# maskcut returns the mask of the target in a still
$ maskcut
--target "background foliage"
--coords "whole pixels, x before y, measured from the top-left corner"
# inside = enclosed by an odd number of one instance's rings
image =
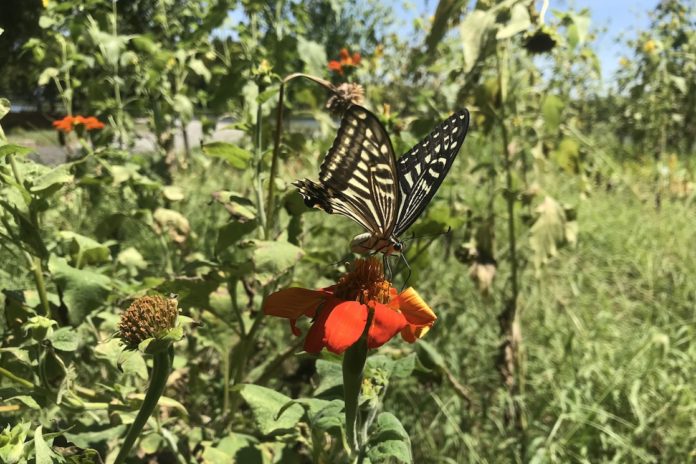
[[[338,127],[325,110],[326,91],[299,79],[286,86],[284,128],[278,153],[273,150],[280,78],[296,71],[365,85],[367,105],[385,122],[397,151],[403,153],[453,110],[466,106],[472,113],[471,131],[447,181],[413,231],[406,254],[413,269],[410,281],[434,308],[440,320],[426,338],[413,345],[394,341],[370,356],[361,398],[364,411],[372,415],[363,462],[686,462],[695,459],[694,297],[693,157],[696,126],[696,33],[693,1],[665,0],[653,10],[651,27],[630,38],[616,77],[604,86],[589,11],[550,11],[547,3],[522,0],[439,1],[434,18],[418,18],[409,37],[399,32],[393,7],[372,0],[287,2],[50,0],[42,2],[9,1],[3,7],[0,41],[0,95],[29,99],[44,120],[65,115],[94,115],[107,124],[105,130],[61,134],[65,158],[53,166],[38,162],[20,140],[39,138],[43,131],[0,131],[0,333],[1,461],[6,462],[97,462],[112,459],[143,398],[150,360],[140,352],[125,351],[114,336],[120,312],[138,295],[177,293],[182,313],[196,322],[175,349],[174,368],[158,410],[146,428],[132,462],[341,462],[345,460],[340,361],[326,354],[317,359],[300,353],[301,343],[281,321],[264,318],[260,308],[265,295],[284,286],[323,287],[336,280],[356,226],[343,219],[307,210],[290,182],[306,175],[312,178]],[[326,63],[339,59],[342,47],[360,54],[360,62],[331,72]],[[190,142],[190,121],[200,122],[205,138],[201,148]],[[135,148],[145,132],[155,141],[146,153]],[[11,121],[10,102],[2,98],[0,116]],[[221,128],[236,133],[234,140],[214,138]],[[402,284],[407,272],[397,267],[396,284]]]

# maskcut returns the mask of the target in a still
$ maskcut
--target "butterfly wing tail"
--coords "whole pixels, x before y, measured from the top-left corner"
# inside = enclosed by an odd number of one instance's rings
[[[297,187],[307,206],[311,208],[318,208],[328,213],[333,213],[334,209],[332,205],[333,196],[326,187],[308,179],[305,179],[294,182],[293,185]]]

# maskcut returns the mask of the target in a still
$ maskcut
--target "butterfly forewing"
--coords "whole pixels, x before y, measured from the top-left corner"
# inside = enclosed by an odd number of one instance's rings
[[[396,223],[392,234],[398,236],[411,226],[420,215],[442,183],[463,143],[469,124],[469,114],[467,110],[463,110],[454,114],[435,128],[428,136],[397,160],[397,176],[399,184],[401,202],[399,206]]]
[[[350,107],[344,115],[336,138],[320,168],[319,184],[305,179],[296,183],[306,201],[313,206],[318,206],[328,212],[340,214],[350,217],[372,233],[384,237],[390,236],[395,225],[399,198],[395,157],[388,135],[377,118],[364,108],[356,105]]]

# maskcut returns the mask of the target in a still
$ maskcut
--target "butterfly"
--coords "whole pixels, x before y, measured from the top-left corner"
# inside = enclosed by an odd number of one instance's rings
[[[318,183],[308,179],[298,180],[292,184],[297,187],[307,206],[319,208],[325,212],[349,217],[361,225],[367,232],[356,236],[351,243],[352,251],[363,254],[381,252],[387,255],[402,252],[404,245],[400,237],[420,216],[444,180],[465,139],[469,123],[469,112],[465,109],[454,114],[441,123],[426,137],[397,160],[391,141],[385,128],[374,114],[362,107],[354,104],[348,107],[342,118],[337,136],[321,164]]]

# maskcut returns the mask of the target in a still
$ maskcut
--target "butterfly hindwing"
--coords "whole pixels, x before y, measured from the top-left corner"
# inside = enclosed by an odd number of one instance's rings
[[[329,213],[341,214],[355,220],[371,233],[383,237],[390,236],[396,223],[396,218],[399,202],[399,193],[395,155],[389,138],[383,126],[373,114],[359,106],[353,105],[345,112],[337,135],[321,166],[318,183],[305,179],[295,183],[308,205],[318,207]]]
[[[399,184],[401,202],[399,206],[396,223],[393,232],[394,236],[399,236],[414,223],[435,194],[448,172],[463,143],[469,124],[469,114],[467,110],[463,110],[454,114],[440,124],[425,138],[397,160],[397,176]]]

